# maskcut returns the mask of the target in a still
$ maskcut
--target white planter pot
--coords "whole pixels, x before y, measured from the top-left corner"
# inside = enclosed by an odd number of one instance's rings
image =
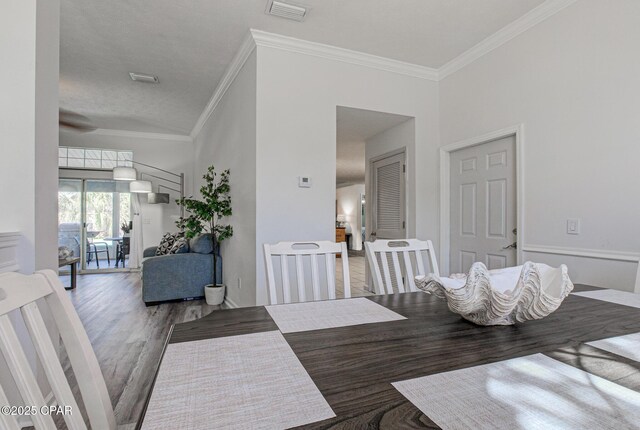
[[[205,286],[204,291],[205,289],[205,297],[207,305],[219,305],[223,303],[226,289],[225,286],[220,284],[214,285],[210,284]]]

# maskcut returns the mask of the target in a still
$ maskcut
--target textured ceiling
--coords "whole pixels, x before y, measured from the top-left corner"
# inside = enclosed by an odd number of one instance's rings
[[[301,0],[312,8],[305,22],[299,23],[264,14],[267,0],[61,0],[60,107],[88,116],[96,127],[137,131],[188,134],[199,117],[227,66],[250,28],[262,30],[437,68],[540,4],[542,0]],[[129,71],[158,75],[160,80],[158,85],[132,82],[127,75]]]
[[[337,140],[336,184],[338,187],[365,182],[365,142],[371,138],[388,129],[407,121],[412,118],[405,116],[352,108],[338,107],[336,124]]]

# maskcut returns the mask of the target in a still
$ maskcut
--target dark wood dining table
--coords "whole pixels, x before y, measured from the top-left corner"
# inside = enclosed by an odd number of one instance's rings
[[[313,429],[358,429],[439,428],[431,420],[392,386],[393,382],[540,353],[579,368],[588,367],[590,373],[612,380],[620,380],[619,367],[589,365],[594,348],[584,343],[610,337],[640,332],[640,309],[569,294],[557,311],[543,319],[509,326],[478,326],[449,311],[444,301],[423,292],[372,296],[367,298],[405,317],[404,320],[283,334],[285,339],[335,413],[336,417],[299,427]],[[200,320],[174,325],[167,339],[168,344],[279,330],[264,306],[213,311]],[[636,372],[635,384],[640,380],[640,363],[598,349],[598,357],[608,357],[616,362],[625,364],[626,374]],[[598,289],[585,285],[576,285],[574,292]],[[146,406],[137,425],[142,425]]]

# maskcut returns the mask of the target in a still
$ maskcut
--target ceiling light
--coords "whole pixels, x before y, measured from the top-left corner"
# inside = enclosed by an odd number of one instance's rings
[[[276,0],[269,0],[267,4],[266,13],[272,15],[287,19],[298,21],[303,21],[305,18],[309,10],[308,8],[298,5],[291,4]]]
[[[130,72],[129,75],[133,81],[137,81],[149,83],[159,83],[159,81],[158,77],[153,75],[149,75],[132,72]]]
[[[146,181],[142,180],[144,181],[134,181],[130,182],[130,193],[140,193],[147,194],[152,192],[152,184],[150,181]]]
[[[137,172],[135,168],[129,167],[114,167],[113,170],[113,179],[117,181],[135,181],[137,178]]]

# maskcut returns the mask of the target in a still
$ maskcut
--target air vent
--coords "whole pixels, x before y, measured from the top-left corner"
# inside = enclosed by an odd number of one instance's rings
[[[303,21],[308,13],[308,8],[298,5],[290,4],[275,0],[269,0],[267,4],[266,13],[272,15],[287,19],[298,21]]]
[[[132,72],[128,73],[133,81],[137,81],[149,83],[159,83],[159,81],[158,77],[153,75],[149,75]]]

